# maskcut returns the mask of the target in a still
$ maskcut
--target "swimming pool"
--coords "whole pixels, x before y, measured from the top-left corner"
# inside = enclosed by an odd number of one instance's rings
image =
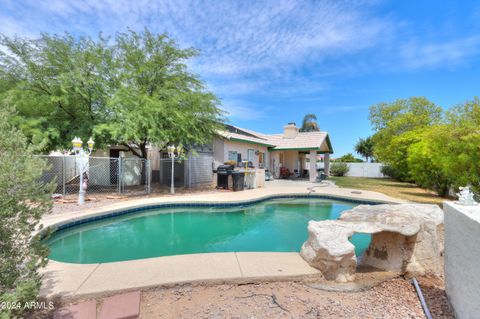
[[[100,263],[185,254],[216,252],[298,252],[307,237],[307,223],[311,220],[337,219],[341,212],[358,205],[350,202],[316,198],[284,198],[267,200],[253,204],[231,207],[180,207],[151,209],[103,219],[70,227],[55,232],[47,241],[50,248],[50,259],[63,262],[76,263]],[[370,244],[370,235],[356,234],[350,239],[356,248],[356,254],[360,255]]]

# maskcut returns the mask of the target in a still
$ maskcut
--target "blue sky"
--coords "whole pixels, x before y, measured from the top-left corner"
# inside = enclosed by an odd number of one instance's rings
[[[352,151],[356,141],[371,134],[367,108],[375,103],[413,96],[424,96],[446,108],[480,94],[480,1],[378,1],[250,1],[246,0],[228,1],[79,0],[75,1],[43,0],[0,0],[0,34],[37,37],[40,32],[59,33],[67,31],[77,35],[95,36],[100,32],[111,34],[131,28],[139,31],[146,26],[154,32],[167,32],[184,47],[192,46],[201,50],[201,56],[190,62],[191,69],[205,80],[209,88],[221,98],[232,124],[267,133],[281,132],[283,124],[293,121],[300,124],[304,114],[313,112],[317,115],[321,129],[330,133],[336,157]]]

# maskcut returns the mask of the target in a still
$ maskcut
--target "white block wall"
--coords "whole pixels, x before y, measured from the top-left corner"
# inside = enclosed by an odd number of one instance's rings
[[[463,206],[457,205],[451,202],[445,202],[444,207],[445,229],[445,282],[447,295],[455,311],[457,319],[473,319],[480,318],[480,206]]]
[[[381,163],[347,163],[349,170],[347,174],[344,176],[357,177],[382,178],[387,177],[381,173],[381,167],[384,165]],[[332,162],[331,165],[333,164]]]

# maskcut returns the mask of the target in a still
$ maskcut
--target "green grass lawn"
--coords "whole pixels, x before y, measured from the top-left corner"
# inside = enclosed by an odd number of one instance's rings
[[[361,189],[383,193],[389,196],[416,202],[423,203],[427,203],[442,204],[442,202],[450,199],[443,198],[439,196],[434,192],[421,188],[414,184],[410,183],[402,182],[392,179],[371,178],[353,177],[329,177],[329,179],[335,182],[337,186],[345,188],[352,188]]]

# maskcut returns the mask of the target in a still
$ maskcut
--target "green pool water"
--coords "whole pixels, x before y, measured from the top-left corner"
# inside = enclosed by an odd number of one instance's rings
[[[318,199],[308,199],[299,198],[270,200],[249,206],[229,208],[163,208],[134,213],[81,225],[55,232],[47,241],[51,250],[50,258],[58,261],[74,263],[100,263],[183,254],[218,252],[298,252],[307,237],[307,223],[311,220],[337,219],[342,211],[352,208],[355,204],[346,202]],[[369,245],[370,235],[356,234],[350,239],[356,248],[356,254],[360,255]]]

